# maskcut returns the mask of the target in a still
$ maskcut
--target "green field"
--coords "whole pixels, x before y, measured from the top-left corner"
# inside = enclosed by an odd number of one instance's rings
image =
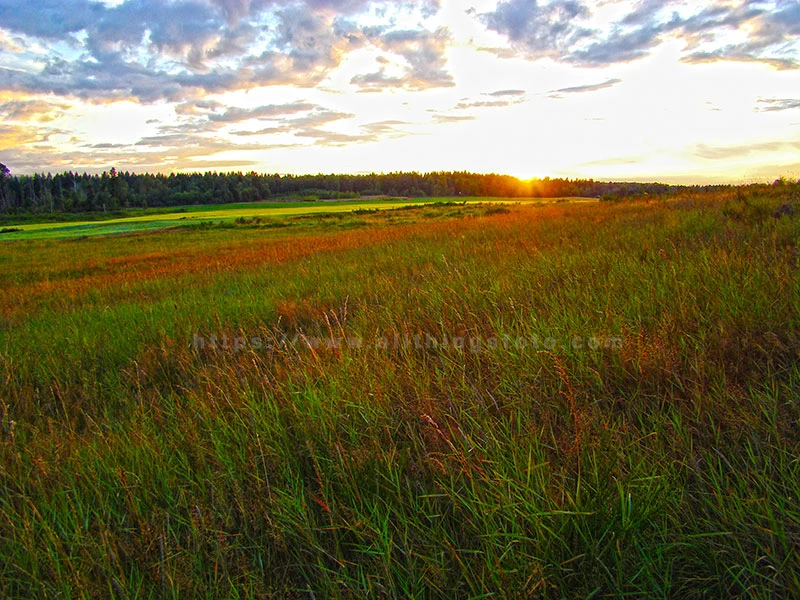
[[[239,204],[183,207],[172,211],[168,209],[146,210],[128,210],[133,216],[86,221],[44,222],[0,227],[0,241],[9,241],[70,238],[83,236],[112,235],[151,231],[179,227],[230,223],[239,219],[276,219],[304,215],[349,213],[356,211],[388,210],[409,206],[456,202],[470,204],[482,203],[525,202],[549,203],[561,201],[590,201],[586,199],[554,199],[540,200],[525,199],[505,200],[494,198],[472,198],[466,199],[442,198],[409,199],[405,198],[381,198],[383,199],[303,202],[260,202]]]
[[[134,217],[115,222],[18,225],[25,231],[2,234],[0,246],[0,596],[40,598],[623,598],[793,598],[800,592],[800,218],[777,207],[798,201],[796,186],[683,194],[659,201],[486,203],[384,201],[242,206]]]

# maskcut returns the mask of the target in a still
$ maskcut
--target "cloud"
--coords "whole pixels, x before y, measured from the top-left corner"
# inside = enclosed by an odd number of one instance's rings
[[[208,119],[213,122],[222,123],[232,123],[256,119],[267,119],[314,109],[315,105],[304,102],[296,102],[296,103],[277,105],[267,105],[249,109],[234,107],[227,108],[223,113],[208,113]]]
[[[385,67],[381,67],[378,71],[353,77],[351,83],[366,90],[390,87],[400,87],[419,90],[440,87],[451,87],[455,85],[452,75],[447,71],[446,50],[450,41],[450,32],[443,27],[433,31],[424,30],[393,30],[386,32],[379,28],[365,28],[364,32],[367,39],[378,48],[402,58],[404,63],[401,67],[403,75],[387,75]]]
[[[589,16],[590,11],[586,5],[573,0],[558,0],[545,4],[541,4],[535,0],[506,0],[498,3],[495,11],[478,15],[488,29],[506,36],[515,48],[534,58],[557,57],[568,51],[577,42],[591,33],[579,24],[581,20]]]
[[[270,3],[261,0],[211,0],[212,4],[216,6],[223,16],[229,25],[235,25],[240,21],[255,13],[256,14],[262,11],[265,6]]]
[[[701,158],[711,160],[728,160],[732,158],[742,157],[753,154],[771,153],[791,151],[794,152],[800,151],[800,141],[793,141],[780,140],[751,144],[718,146],[703,144],[699,144],[694,147],[694,154]]]
[[[628,26],[637,26],[648,25],[651,21],[654,15],[668,6],[677,4],[679,0],[639,0],[636,4],[635,8],[622,19],[621,25]]]
[[[81,31],[86,29],[103,15],[106,9],[100,2],[91,2],[84,0],[41,0],[33,2],[22,0],[0,0],[0,15],[2,15],[2,28],[15,32],[47,39],[64,39],[67,35]]]
[[[695,51],[684,58],[685,62],[696,63],[723,60],[743,62],[762,62],[779,69],[800,69],[796,43],[800,37],[800,3],[795,0],[777,0],[772,8],[760,2],[745,2],[741,7],[735,8],[719,9],[715,17],[704,20],[700,27],[701,31],[724,27],[740,30],[746,27],[747,33],[746,41],[736,44],[728,44],[715,48],[708,48]],[[686,25],[687,31],[692,31],[696,24],[690,20]],[[702,20],[702,14],[694,20]]]
[[[410,134],[401,128],[410,124],[404,121],[396,120],[385,120],[366,124],[359,127],[355,133],[346,133],[331,131],[323,128],[324,125],[337,121],[354,118],[354,114],[326,110],[318,107],[315,111],[304,117],[288,119],[274,126],[253,131],[234,131],[233,135],[248,137],[263,136],[269,135],[290,134],[295,138],[310,139],[314,140],[313,145],[322,146],[336,146],[347,144],[375,142],[384,139],[400,137]],[[285,144],[284,147],[295,147],[306,145],[299,140],[293,144]]]
[[[525,92],[521,90],[503,90],[499,92],[487,93],[481,94],[481,96],[492,98],[491,100],[471,100],[468,98],[464,98],[453,107],[453,110],[467,110],[477,108],[490,108],[507,107],[525,102]]]
[[[334,146],[345,144],[362,143],[370,143],[392,138],[404,137],[413,134],[402,127],[412,125],[406,121],[394,120],[383,120],[362,125],[357,134],[347,134],[317,129],[313,129],[297,134],[303,137],[316,138],[316,145]],[[345,115],[345,117],[352,117],[352,115]]]
[[[543,58],[584,66],[602,66],[633,61],[649,55],[653,49],[670,39],[682,41],[685,46],[684,62],[692,63],[725,60],[759,62],[786,69],[799,67],[797,42],[800,37],[800,3],[796,0],[741,0],[737,3],[725,3],[714,0],[706,0],[689,4],[675,0],[640,0],[626,16],[601,30],[590,26],[592,15],[588,5],[578,1],[556,0],[546,3],[528,0],[506,0],[498,3],[495,11],[476,15],[488,29],[506,37],[514,54],[535,60]],[[499,56],[508,53],[508,48],[488,49]],[[746,41],[730,43],[733,34]]]
[[[556,90],[547,95],[552,98],[561,98],[563,94],[587,93],[609,88],[614,86],[622,81],[621,79],[614,78],[598,84],[585,85],[569,87]]]
[[[316,141],[315,145],[326,146],[332,146],[351,145],[368,141],[365,137],[359,134],[349,134],[312,128],[307,130],[296,132],[295,136],[298,136],[315,139]]]
[[[779,70],[788,70],[797,69],[800,65],[797,60],[790,58],[785,58],[763,57],[747,52],[745,48],[733,46],[711,52],[695,52],[683,58],[682,62],[697,64],[724,61],[750,63],[760,63],[769,65]]]
[[[11,149],[17,147],[26,146],[43,140],[42,133],[39,128],[2,123],[0,125],[0,150]]]
[[[328,110],[327,109],[317,108],[317,110],[304,117],[292,119],[288,122],[291,127],[296,128],[313,128],[339,120],[354,118],[354,114]]]
[[[281,54],[290,60],[290,71],[312,74],[321,69],[326,69],[337,65],[344,46],[351,43],[350,38],[341,35],[346,29],[336,25],[329,13],[309,11],[305,6],[293,5],[279,11],[277,15],[279,22],[277,29],[278,35],[271,41]]]
[[[451,114],[435,113],[434,115],[433,122],[437,124],[444,124],[461,122],[472,121],[477,120],[477,117],[473,115],[455,115]]]
[[[564,61],[586,66],[605,66],[610,64],[630,62],[647,56],[650,50],[661,43],[660,35],[667,30],[667,25],[649,24],[629,30],[615,30],[608,38],[599,40],[584,48],[574,50],[564,57]]]
[[[393,88],[405,86],[407,80],[406,77],[398,76],[391,76],[387,75],[385,69],[379,69],[378,71],[366,74],[354,76],[351,80],[350,83],[361,88],[361,92],[379,91],[383,88]]]
[[[526,92],[522,90],[502,90],[494,92],[481,94],[480,99],[463,98],[447,111],[429,109],[434,124],[447,124],[477,120],[481,109],[505,108],[523,103],[525,99]],[[487,97],[491,99],[482,99]]]
[[[465,110],[473,108],[485,108],[506,107],[519,102],[519,100],[494,100],[492,101],[462,101],[455,105],[454,109],[459,110]]]
[[[800,99],[760,99],[757,103],[767,105],[757,109],[760,112],[776,112],[800,108]]]
[[[331,110],[319,105],[303,101],[246,108],[231,106],[227,107],[216,101],[194,100],[176,106],[177,123],[160,127],[157,135],[142,138],[136,146],[163,147],[174,147],[188,143],[203,144],[205,140],[214,139],[224,129],[226,135],[253,138],[275,135],[281,135],[282,143],[262,146],[272,148],[290,148],[308,144],[297,138],[315,138],[320,145],[345,142],[344,136],[325,130],[324,126],[336,121],[352,119],[355,114]],[[233,124],[245,126],[231,131],[225,128]],[[252,124],[260,124],[269,121],[269,126],[252,128]],[[296,142],[284,143],[287,136],[295,138]],[[248,147],[236,145],[237,150]],[[261,144],[249,147],[262,148]],[[349,140],[356,140],[357,135]]]
[[[406,74],[399,82],[382,81],[413,89],[453,84],[447,71],[444,52],[449,40],[445,30],[428,31],[421,25],[415,30],[390,31],[394,17],[388,17],[380,37],[372,38],[375,30],[358,25],[357,17],[377,6],[392,14],[408,13],[423,20],[439,10],[439,1],[421,0],[393,3],[361,0],[126,0],[114,6],[88,0],[45,0],[33,3],[26,0],[0,0],[2,42],[0,53],[11,52],[10,33],[32,42],[12,68],[0,68],[0,91],[52,94],[100,102],[129,99],[147,103],[163,100],[178,101],[194,96],[280,84],[302,87],[315,85],[337,67],[348,53],[372,43],[406,61]]]
[[[13,121],[20,121],[24,122],[33,121],[37,121],[41,123],[53,121],[58,117],[60,112],[69,107],[64,104],[54,104],[38,99],[31,100],[17,100],[9,102],[0,103],[0,116],[4,122]]]
[[[526,94],[525,90],[512,89],[507,90],[501,90],[489,93],[488,95],[495,97],[517,96],[521,96]]]
[[[379,136],[398,137],[406,135],[408,133],[398,128],[410,125],[408,122],[399,120],[390,119],[367,124],[362,127],[363,130],[375,136]]]
[[[612,87],[622,81],[622,79],[614,78],[598,84],[569,87],[556,90],[556,93],[583,93],[595,91]]]
[[[295,104],[261,107],[246,111],[239,109],[232,109],[221,115],[226,122],[239,122],[252,119],[262,119],[267,118],[277,122],[273,125],[255,130],[241,130],[231,131],[232,135],[242,137],[252,137],[272,135],[290,135],[296,138],[315,138],[320,145],[332,145],[358,141],[362,140],[364,136],[336,133],[321,128],[326,125],[336,121],[351,119],[356,115],[349,113],[330,110],[323,107],[305,103],[293,103]],[[288,114],[309,111],[305,116],[287,118]],[[302,145],[300,141],[294,144],[284,144],[284,148]],[[215,116],[211,114],[210,119],[215,121]]]
[[[232,131],[231,134],[232,135],[243,137],[251,137],[262,136],[281,133],[285,130],[280,127],[274,127],[270,127],[264,128],[257,130],[240,130]]]

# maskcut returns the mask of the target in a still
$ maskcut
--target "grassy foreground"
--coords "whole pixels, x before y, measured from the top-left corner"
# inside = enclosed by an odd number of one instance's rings
[[[388,212],[288,218],[282,227],[270,221],[242,220],[233,226],[79,240],[0,242],[0,595],[7,597],[223,598],[746,597],[800,596],[800,219],[772,214],[785,197],[687,196],[660,203],[418,207]]]

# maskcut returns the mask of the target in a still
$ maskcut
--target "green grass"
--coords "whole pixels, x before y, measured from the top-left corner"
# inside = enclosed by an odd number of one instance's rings
[[[204,226],[228,224],[237,220],[268,219],[282,219],[293,216],[326,214],[333,215],[343,215],[354,212],[386,210],[432,204],[453,203],[453,198],[426,198],[422,199],[389,198],[385,199],[301,202],[260,202],[225,205],[203,205],[183,207],[175,209],[148,209],[120,211],[126,215],[104,218],[100,213],[91,220],[65,220],[61,222],[53,221],[48,214],[39,222],[17,222],[14,227],[0,229],[0,241],[42,240],[144,232],[187,226]],[[522,202],[518,199],[508,200],[493,198],[471,198],[457,201],[472,204]],[[545,203],[568,200],[580,201],[585,199],[559,199],[537,200],[521,200],[527,202]]]
[[[228,598],[412,597],[417,598],[541,597],[786,598],[800,595],[800,406],[799,221],[745,208],[733,193],[652,203],[588,203],[439,205],[375,212],[366,204],[340,214],[240,215],[223,225],[110,237],[32,240],[3,244],[0,262],[0,592],[5,597]],[[784,198],[764,198],[767,209]]]

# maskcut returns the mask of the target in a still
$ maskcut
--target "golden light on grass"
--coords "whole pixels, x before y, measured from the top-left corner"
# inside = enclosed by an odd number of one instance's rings
[[[56,241],[4,242],[2,305],[5,310],[0,336],[0,510],[8,535],[0,536],[0,551],[10,566],[0,585],[5,596],[61,588],[72,595],[101,596],[111,588],[163,596],[174,592],[226,596],[245,588],[263,596],[306,588],[325,595],[402,591],[449,598],[454,590],[495,594],[586,595],[599,588],[611,594],[702,594],[796,591],[794,543],[800,517],[792,501],[797,471],[797,305],[774,298],[797,298],[796,217],[773,217],[795,188],[785,185],[613,203],[443,204],[388,211],[286,218],[288,228],[256,220],[169,232]]]

